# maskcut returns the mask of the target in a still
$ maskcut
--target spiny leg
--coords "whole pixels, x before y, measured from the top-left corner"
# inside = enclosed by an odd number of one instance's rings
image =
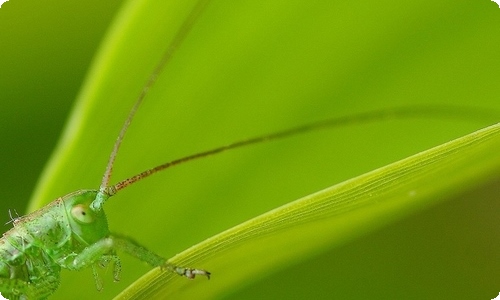
[[[181,267],[175,265],[169,262],[165,262],[163,266],[161,266],[161,268],[166,269],[177,274],[181,276],[183,276],[189,279],[193,279],[198,275],[206,276],[209,280],[210,278],[211,273],[205,270]]]
[[[103,288],[103,284],[98,272],[97,267],[98,266],[101,268],[106,268],[109,264],[111,261],[113,265],[113,277],[115,282],[118,282],[120,279],[121,267],[121,263],[119,257],[116,255],[103,255],[97,263],[91,265],[96,288],[100,292]]]
[[[167,260],[142,246],[137,243],[131,239],[123,236],[113,235],[112,237],[114,241],[115,249],[124,251],[140,260],[145,262],[149,264],[154,267],[161,267],[162,269],[166,269],[179,275],[186,277],[190,279],[194,279],[198,275],[206,276],[210,280],[210,272],[205,270],[181,267],[173,264],[167,261]]]
[[[93,265],[91,266],[92,270],[92,273],[94,278],[95,286],[97,291],[101,291],[103,289],[103,285],[102,280],[99,275],[97,269],[95,265]]]
[[[131,239],[127,237],[116,235],[110,235],[110,236],[100,240],[84,249],[84,250],[75,257],[69,269],[79,270],[88,266],[93,266],[96,262],[105,263],[109,259],[113,260],[115,264],[115,280],[119,278],[119,273],[121,269],[119,262],[114,254],[116,250],[123,251],[140,260],[145,262],[154,267],[159,267],[163,268],[190,279],[194,279],[198,275],[206,276],[210,279],[210,273],[205,270],[181,267],[167,262],[167,260],[142,246]],[[95,283],[99,286],[98,282]]]

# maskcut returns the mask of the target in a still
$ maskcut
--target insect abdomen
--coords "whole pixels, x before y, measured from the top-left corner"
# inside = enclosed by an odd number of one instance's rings
[[[58,287],[59,275],[61,267],[56,260],[59,254],[66,251],[70,244],[71,233],[68,223],[62,200],[58,199],[34,213],[13,220],[14,227],[5,233],[0,240],[0,292],[10,299],[19,299],[23,294],[29,298],[41,299],[47,297]]]

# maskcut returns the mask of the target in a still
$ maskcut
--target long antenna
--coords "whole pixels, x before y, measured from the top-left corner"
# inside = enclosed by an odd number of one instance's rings
[[[112,173],[113,165],[125,134],[140,105],[151,87],[153,86],[156,81],[158,76],[171,60],[175,51],[183,41],[209,2],[211,0],[200,0],[195,5],[188,16],[184,21],[166,50],[143,88],[122,127],[109,158],[102,180],[99,191],[104,192],[108,189],[109,183]]]
[[[109,188],[110,192],[115,193],[122,189],[143,179],[173,166],[197,159],[217,154],[224,151],[259,143],[271,141],[293,136],[315,130],[324,129],[342,126],[350,124],[359,124],[369,122],[393,119],[419,117],[459,118],[468,120],[475,119],[483,121],[488,120],[497,120],[499,113],[475,108],[452,106],[409,106],[368,112],[362,113],[330,119],[293,128],[245,140],[240,141],[206,151],[197,153],[174,160],[144,171],[134,176],[119,182]]]
[[[170,62],[176,50],[181,44],[200,16],[210,0],[199,0],[194,6],[182,24],[159,61],[148,80],[144,86],[122,127],[109,158],[101,183],[98,194],[93,202],[92,201],[91,208],[95,211],[100,211],[105,201],[115,193],[114,188],[109,186],[109,184],[112,173],[114,162],[126,132],[139,107],[149,90],[154,84],[156,81],[158,76],[169,62]]]
[[[483,120],[499,116],[489,111],[483,111],[476,109],[452,106],[418,106],[388,109],[369,112],[326,120],[297,127],[237,142],[224,146],[201,152],[168,162],[142,172],[111,186],[109,184],[115,159],[126,132],[139,107],[149,90],[154,84],[158,76],[171,60],[175,51],[182,43],[208,4],[211,0],[199,0],[184,21],[153,71],[143,88],[122,127],[109,158],[108,163],[100,187],[99,192],[91,206],[94,210],[99,211],[106,200],[118,191],[143,179],[173,166],[197,159],[209,156],[228,150],[250,145],[284,138],[319,129],[331,128],[351,124],[358,124],[373,121],[379,121],[385,119],[416,117],[446,117]]]

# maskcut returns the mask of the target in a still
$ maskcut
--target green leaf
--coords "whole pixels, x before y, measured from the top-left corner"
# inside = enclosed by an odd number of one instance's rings
[[[258,1],[240,2],[215,0],[210,2],[146,98],[126,136],[114,168],[113,183],[160,163],[246,138],[315,121],[378,109],[426,104],[439,105],[470,105],[491,110],[500,109],[498,79],[499,15],[495,3],[443,1],[357,3],[324,1]],[[235,247],[196,256],[184,251],[177,259],[213,272],[213,280],[183,281],[179,279],[160,286],[175,295],[186,292],[218,297],[250,298],[260,290],[268,295],[286,290],[308,294],[335,286],[349,285],[350,278],[342,279],[342,271],[363,269],[367,264],[356,263],[344,268],[337,268],[339,261],[321,259],[320,267],[310,271],[307,262],[323,252],[335,257],[341,243],[402,217],[408,213],[442,201],[495,178],[499,163],[491,149],[498,149],[498,139],[492,138],[467,147],[460,142],[475,137],[466,135],[490,124],[483,122],[420,119],[416,120],[395,120],[313,133],[308,135],[247,148],[177,167],[146,180],[119,193],[105,206],[111,230],[130,236],[166,258],[208,239],[198,247],[209,247],[223,235],[234,233],[236,226],[287,204],[291,207],[307,201],[287,203],[305,196],[316,199],[316,191],[332,186],[335,191],[377,175],[385,182],[405,170],[389,164],[462,136],[454,145],[464,151],[430,158],[424,153],[409,159],[415,166],[427,161],[437,164],[432,172],[426,165],[420,171],[430,176],[415,178],[395,187],[396,195],[387,190],[388,200],[375,195],[362,205],[324,218],[289,221],[270,227],[282,238],[269,240],[270,236],[256,236]],[[112,145],[128,112],[162,54],[196,1],[129,1],[116,18],[95,59],[61,139],[33,197],[32,210],[76,189],[98,187]],[[100,293],[95,290],[91,272],[63,272],[61,285],[53,298],[112,298],[151,268],[122,254],[123,263],[122,282],[113,284],[110,272],[102,272],[104,290]],[[403,290],[415,285],[422,287],[415,295],[436,295],[436,291],[459,290],[468,279],[452,268],[440,267],[456,286],[431,289],[425,276],[411,277],[399,284]],[[359,270],[353,278],[367,277],[390,285],[390,271],[372,276]],[[486,273],[480,273],[481,284],[476,284],[476,291],[490,290],[492,285]],[[478,270],[482,266],[465,253],[459,259]],[[387,265],[419,262],[415,257],[405,256]],[[461,231],[463,245],[475,244],[475,237]],[[489,251],[473,248],[474,256],[492,257]],[[279,279],[284,281],[270,289],[260,288]],[[316,272],[323,276],[313,284],[307,282]],[[481,265],[498,266],[498,262],[488,260]],[[488,228],[497,228],[488,223],[482,231],[495,233]],[[152,293],[160,287],[147,283]],[[276,253],[266,249],[266,244],[280,251]],[[432,239],[427,246],[439,248]],[[336,233],[322,228],[340,228]],[[326,204],[340,200],[327,198]],[[238,242],[246,237],[237,233]],[[447,143],[441,149],[453,149]],[[476,135],[481,140],[486,131]],[[348,292],[338,298],[349,298]]]
[[[233,288],[252,281],[261,275],[283,267],[320,251],[340,245],[351,239],[384,226],[415,211],[424,209],[459,193],[457,186],[472,185],[483,180],[500,168],[500,157],[497,150],[500,146],[500,123],[490,127],[349,180],[319,192],[282,206],[232,228],[207,240],[176,256],[173,261],[179,264],[196,264],[209,266],[216,278],[213,282],[193,284],[171,273],[153,270],[136,282],[115,299],[205,298],[217,298]],[[317,271],[326,275],[330,272],[325,268]]]

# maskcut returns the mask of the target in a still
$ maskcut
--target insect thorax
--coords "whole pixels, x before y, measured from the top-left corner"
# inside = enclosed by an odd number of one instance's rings
[[[90,224],[77,221],[72,214],[75,206],[89,206],[97,194],[96,190],[81,190],[57,199],[44,207],[28,215],[18,218],[13,221],[14,228],[6,232],[0,240],[0,278],[14,278],[34,283],[45,273],[50,273],[58,276],[61,268],[71,268],[71,260],[86,247],[101,238],[109,234],[105,215],[102,211],[97,215],[90,216],[93,218]],[[94,225],[99,228],[96,232]],[[89,236],[88,232],[92,232]]]

